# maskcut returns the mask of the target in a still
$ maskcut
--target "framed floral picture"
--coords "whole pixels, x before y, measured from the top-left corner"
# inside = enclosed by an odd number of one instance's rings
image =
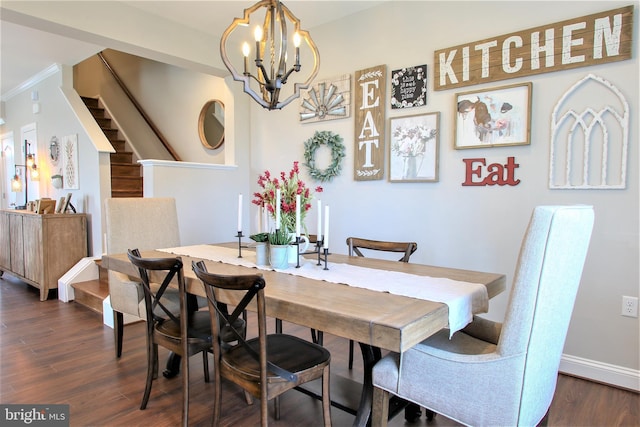
[[[531,83],[526,83],[456,94],[455,130],[454,149],[480,148],[515,145],[530,145]]]
[[[438,182],[439,112],[418,115],[390,118],[389,171],[389,182]]]

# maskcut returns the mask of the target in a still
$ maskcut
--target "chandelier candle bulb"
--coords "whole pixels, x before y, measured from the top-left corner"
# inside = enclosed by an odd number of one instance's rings
[[[250,48],[248,43],[244,41],[243,45],[242,50],[244,58],[244,74],[247,75],[248,73],[248,57],[250,53]]]
[[[238,200],[238,209],[237,226],[237,230],[240,234],[241,233],[242,229],[242,207],[243,195],[239,193]]]
[[[296,195],[296,209],[295,213],[296,217],[296,237],[300,237],[301,233],[300,214],[300,209],[301,209],[300,205],[301,201],[301,197],[300,195]]]
[[[260,42],[262,39],[263,34],[262,29],[260,26],[256,26],[254,33],[256,44],[256,61],[261,61],[260,56]]]
[[[295,48],[295,65],[298,66],[300,65],[299,59],[300,55],[300,50],[299,48],[301,41],[300,35],[297,31],[294,35],[293,40]]]
[[[323,248],[328,250],[329,246],[329,206],[325,206],[324,220],[325,224],[324,235],[324,241]]]

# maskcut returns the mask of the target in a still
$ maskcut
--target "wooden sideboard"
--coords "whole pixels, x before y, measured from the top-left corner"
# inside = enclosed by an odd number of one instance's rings
[[[0,210],[0,276],[6,271],[22,279],[26,282],[40,289],[40,301],[46,300],[50,289],[57,288],[59,279],[82,258],[87,256],[87,219],[86,214],[36,214],[30,211],[18,210]]]

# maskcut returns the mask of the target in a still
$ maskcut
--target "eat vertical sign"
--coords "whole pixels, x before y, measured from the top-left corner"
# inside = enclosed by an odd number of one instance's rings
[[[496,163],[492,163],[488,165],[485,158],[462,159],[465,164],[465,180],[461,186],[490,186],[497,185],[502,186],[506,185],[513,186],[520,184],[520,180],[515,178],[515,170],[520,166],[515,161],[515,157],[508,157],[506,164]]]
[[[355,135],[354,180],[379,180],[383,178],[384,168],[384,146],[385,130],[384,125],[385,115],[386,65],[382,65],[355,72],[355,124],[354,129]]]

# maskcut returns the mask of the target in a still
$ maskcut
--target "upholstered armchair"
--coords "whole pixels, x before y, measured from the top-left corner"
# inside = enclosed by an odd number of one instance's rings
[[[449,330],[443,330],[402,354],[390,354],[378,362],[373,370],[374,395],[373,426],[386,426],[389,394],[393,394],[466,425],[532,426],[544,421],[555,392],[558,369],[591,235],[594,219],[593,208],[588,206],[543,206],[535,208],[522,244],[504,322],[498,323],[477,317],[472,323],[449,339]]]
[[[174,198],[111,198],[105,200],[106,246],[106,254],[126,253],[129,248],[137,248],[142,251],[146,250],[179,246],[180,242],[176,204]],[[144,319],[146,318],[145,312],[144,293],[141,285],[137,279],[133,279],[121,273],[109,271],[109,282],[110,300],[114,313],[114,334],[116,345],[116,356],[120,358],[122,351],[123,325],[123,313]],[[179,294],[174,291],[169,291],[165,298],[167,307],[174,313],[179,313]]]

